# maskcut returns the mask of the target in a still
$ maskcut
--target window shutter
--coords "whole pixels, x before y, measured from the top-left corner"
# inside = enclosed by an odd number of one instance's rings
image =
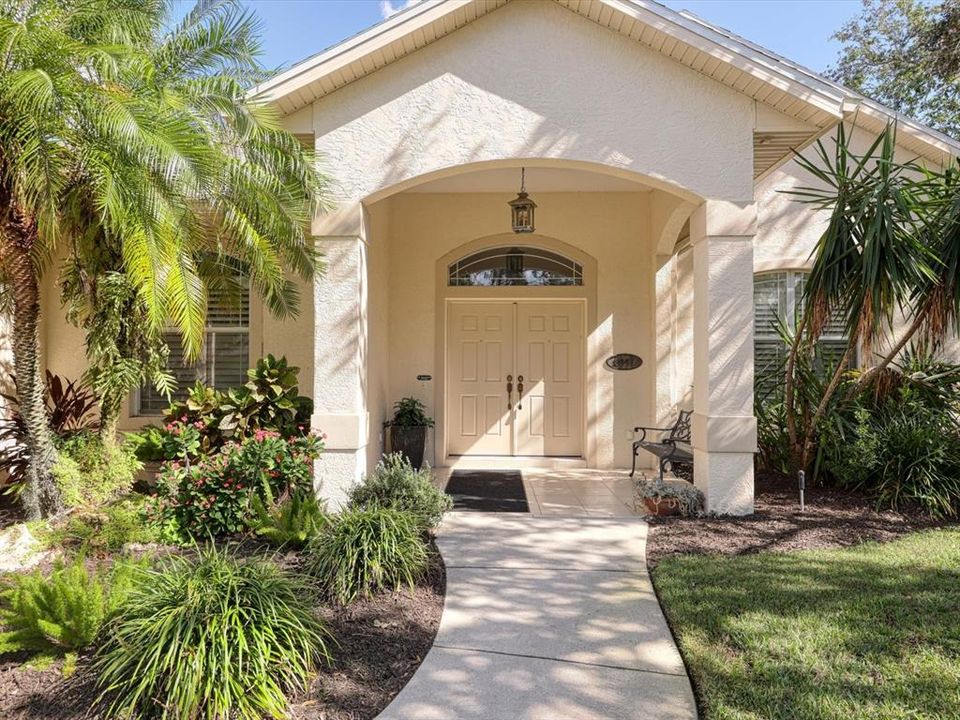
[[[250,309],[249,288],[245,279],[226,287],[214,287],[209,290],[205,338],[200,360],[189,365],[184,362],[182,340],[178,332],[164,333],[164,339],[169,348],[168,370],[175,376],[178,390],[172,396],[172,401],[183,401],[190,387],[199,379],[220,390],[242,386],[247,380],[246,372],[249,366],[249,323]],[[150,385],[140,389],[137,412],[141,415],[161,415],[170,403]]]
[[[785,308],[786,290],[786,275],[782,273],[772,273],[754,277],[754,304],[755,308],[754,327],[755,334],[759,337],[764,336],[777,336],[777,324],[778,318],[783,318],[783,312]]]
[[[181,401],[186,398],[187,391],[195,382],[200,375],[200,369],[196,364],[188,365],[184,362],[184,355],[182,339],[179,332],[166,332],[163,337],[169,349],[169,355],[167,369],[175,378],[177,385],[177,390],[171,398],[175,401]],[[170,402],[154,388],[151,383],[140,389],[139,402],[139,415],[159,415],[164,413]]]

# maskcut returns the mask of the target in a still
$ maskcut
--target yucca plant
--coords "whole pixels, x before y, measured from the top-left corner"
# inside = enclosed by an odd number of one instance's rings
[[[839,125],[831,148],[818,140],[810,158],[798,154],[796,163],[819,183],[789,191],[795,198],[829,214],[829,221],[812,254],[812,267],[804,289],[804,307],[785,367],[786,422],[793,470],[810,469],[823,421],[838,404],[849,406],[861,392],[873,384],[915,338],[934,348],[950,330],[960,330],[960,170],[956,165],[941,171],[931,171],[912,158],[901,162],[897,156],[896,125],[889,125],[863,153],[857,152],[843,124]],[[840,321],[846,329],[847,345],[821,395],[810,403],[798,396],[798,366],[811,352],[830,321]],[[871,366],[852,383],[843,382],[848,364],[860,352]],[[883,351],[874,357],[874,345],[879,338],[889,339]],[[906,329],[899,328],[899,316],[906,318]]]
[[[312,611],[310,587],[301,580],[286,574],[268,558],[237,559],[226,549],[207,548],[195,558],[169,557],[154,568],[141,570],[139,580],[93,662],[100,692],[99,701],[109,718],[159,718],[163,720],[258,720],[287,717],[287,693],[305,689],[312,674],[328,659],[327,646],[331,639],[324,624]]]
[[[378,589],[398,590],[405,585],[412,588],[427,568],[429,556],[427,547],[422,537],[421,521],[411,513],[395,509],[373,506],[347,509],[333,519],[328,529],[313,540],[308,547],[308,571],[316,577],[326,596],[346,606],[360,596],[369,596]]]
[[[325,528],[330,520],[323,507],[312,492],[294,491],[287,499],[267,507],[258,496],[254,496],[251,502],[255,518],[250,522],[253,532],[279,548],[302,548]]]
[[[9,576],[0,597],[0,654],[21,651],[55,655],[83,650],[91,645],[105,624],[114,614],[131,589],[135,566],[128,561],[119,561],[110,569],[100,565],[88,570],[84,558],[80,557],[67,564],[58,561],[49,577],[38,570],[30,574]]]

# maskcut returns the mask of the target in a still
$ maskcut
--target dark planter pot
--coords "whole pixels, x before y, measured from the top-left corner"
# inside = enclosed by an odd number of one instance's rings
[[[390,425],[390,452],[400,453],[408,459],[415,469],[420,469],[423,463],[427,426],[406,426]]]

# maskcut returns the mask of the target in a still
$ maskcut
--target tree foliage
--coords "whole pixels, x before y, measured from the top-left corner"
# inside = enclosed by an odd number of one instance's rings
[[[828,74],[846,86],[911,117],[953,136],[960,134],[960,0],[944,0],[936,4],[919,0],[864,0],[860,14],[844,25],[834,36],[842,45],[839,58]]]
[[[863,153],[856,150],[841,124],[832,143],[818,142],[812,157],[798,156],[798,164],[818,182],[790,192],[801,200],[829,213],[829,221],[813,252],[811,272],[804,287],[804,311],[791,342],[785,369],[785,419],[794,469],[808,469],[824,422],[873,384],[912,342],[924,352],[936,351],[948,333],[960,331],[960,282],[956,276],[960,261],[960,179],[957,166],[941,171],[928,169],[912,159],[900,160],[896,157],[896,127],[889,125]],[[847,332],[847,346],[841,361],[831,368],[827,378],[817,378],[817,392],[810,394],[804,370],[829,319],[842,320]],[[852,382],[843,382],[849,363],[859,352],[869,367]]]
[[[52,256],[65,246],[71,256],[67,286],[77,319],[91,327],[128,311],[145,321],[134,329],[155,335],[169,325],[180,330],[187,355],[196,357],[203,344],[209,275],[202,270],[207,258],[240,263],[267,307],[282,318],[296,312],[298,299],[288,271],[306,279],[315,271],[316,257],[306,232],[323,183],[313,160],[294,136],[282,130],[274,110],[247,95],[247,88],[265,75],[257,60],[259,24],[237,1],[204,0],[179,23],[170,23],[173,4],[160,0],[0,0],[0,209],[0,276],[12,294],[14,350],[20,405],[30,443],[31,468],[24,498],[29,516],[54,513],[61,505],[48,475],[56,456],[44,418],[39,344],[40,278]],[[112,347],[105,337],[93,338],[94,359],[101,372],[92,378],[106,393],[109,414],[121,387],[148,375],[157,380],[156,345],[128,333]],[[133,369],[107,367],[116,360],[142,363]],[[121,271],[130,284],[125,288],[110,284]]]

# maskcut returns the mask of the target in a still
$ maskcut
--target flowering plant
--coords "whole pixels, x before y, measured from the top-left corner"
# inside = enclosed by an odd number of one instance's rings
[[[251,504],[255,498],[266,507],[294,492],[312,492],[312,465],[323,449],[323,435],[308,432],[285,440],[275,431],[260,430],[242,441],[227,443],[219,453],[202,457],[195,463],[188,465],[179,461],[165,462],[158,476],[157,493],[152,508],[152,517],[159,525],[178,527],[181,534],[197,537],[217,536],[242,532],[253,517]]]

